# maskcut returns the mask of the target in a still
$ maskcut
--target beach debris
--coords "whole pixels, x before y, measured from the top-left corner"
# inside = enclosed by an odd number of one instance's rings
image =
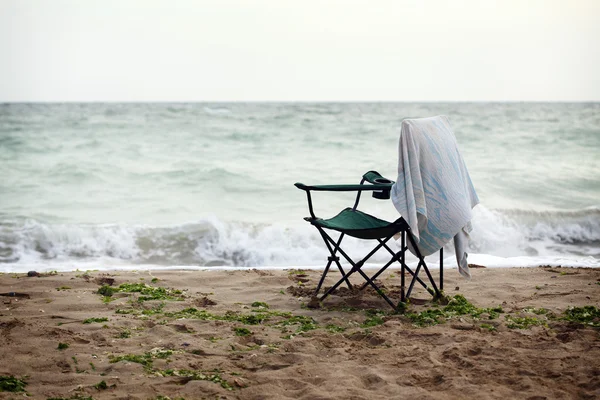
[[[311,297],[314,293],[314,288],[306,287],[300,287],[291,285],[293,286],[287,286],[286,291],[295,297]],[[338,291],[339,293],[339,288]]]
[[[468,264],[468,267],[471,268],[476,269],[487,268],[486,266],[475,264]]]
[[[170,324],[169,326],[173,327],[175,331],[185,333],[193,333],[194,331],[193,329],[184,324]],[[188,345],[190,344],[185,344]]]
[[[456,323],[450,325],[451,328],[457,330],[461,330],[465,331],[468,330],[472,330],[476,329],[476,325],[475,324],[463,323]]]
[[[109,385],[103,380],[98,383],[92,386],[94,388],[98,390],[99,391],[116,388],[118,386],[115,384]]]
[[[47,273],[40,273],[36,271],[32,270],[27,272],[27,276],[30,277],[43,277],[54,276],[58,275],[58,272],[56,271],[51,271]]]
[[[306,306],[309,308],[313,309],[317,309],[321,307],[321,304],[318,297],[314,296],[313,296],[307,304]]]
[[[193,301],[193,304],[199,307],[204,307],[216,305],[217,303],[214,301],[205,296],[203,298],[197,299]]]
[[[244,379],[240,378],[236,378],[234,380],[234,384],[238,387],[240,388],[244,388],[248,386],[248,384]]]
[[[289,279],[290,279],[298,283],[305,283],[309,282],[308,273],[307,275],[306,271],[300,269],[296,270],[297,269],[293,269],[289,271],[288,275]]]
[[[99,285],[104,286],[106,285],[111,286],[114,284],[115,280],[114,278],[106,277],[99,277],[95,278],[95,283],[97,283]]]
[[[273,274],[267,271],[261,270],[259,270],[255,268],[251,270],[251,271],[259,275],[260,276],[273,276]]]
[[[0,296],[10,297],[25,298],[30,298],[30,295],[25,293],[12,292],[8,292],[6,293],[0,293]]]

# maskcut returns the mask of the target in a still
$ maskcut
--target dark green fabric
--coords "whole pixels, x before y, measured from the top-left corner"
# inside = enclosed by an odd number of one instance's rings
[[[388,237],[401,230],[397,225],[377,218],[357,210],[355,212],[350,208],[346,208],[337,215],[332,218],[324,220],[320,219],[314,220],[312,223],[321,227],[334,230],[345,233],[351,236],[364,239],[375,239]]]

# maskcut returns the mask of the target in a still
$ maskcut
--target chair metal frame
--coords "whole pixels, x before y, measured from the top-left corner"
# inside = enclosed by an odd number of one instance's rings
[[[394,182],[382,177],[377,171],[369,171],[363,175],[359,185],[316,185],[310,186],[299,183],[295,183],[296,187],[306,192],[310,217],[303,218],[317,228],[330,254],[326,266],[315,291],[315,296],[317,296],[333,263],[337,266],[342,278],[326,291],[318,300],[322,301],[331,294],[341,285],[345,282],[350,290],[352,286],[348,278],[357,272],[361,275],[366,282],[361,286],[360,291],[370,286],[395,310],[399,309],[401,303],[405,303],[409,299],[415,284],[419,283],[434,297],[440,296],[443,289],[443,247],[440,251],[440,264],[439,287],[437,286],[411,233],[411,229],[406,221],[401,217],[379,230],[386,233],[374,238],[366,238],[358,236],[352,230],[334,229],[340,232],[337,242],[328,234],[320,223],[323,219],[316,216],[314,212],[311,191],[327,191],[340,192],[357,191],[356,199],[351,211],[356,212],[363,191],[372,191],[375,198],[380,199],[389,199],[391,188]],[[396,306],[389,298],[377,285],[374,281],[389,267],[396,262],[400,263],[401,269],[401,300]],[[340,247],[345,235],[367,240],[377,240],[378,244],[364,257],[356,262]],[[362,269],[365,263],[378,251],[383,248],[390,253],[391,259],[372,276],[368,276]],[[407,238],[418,259],[418,264],[414,271],[405,264],[405,253],[408,249]],[[400,250],[395,252],[387,245],[388,241],[399,233],[401,234]],[[339,253],[351,266],[350,271],[346,273],[340,262]],[[421,270],[424,270],[433,289],[431,288],[418,276]],[[407,291],[406,289],[405,272],[409,273],[412,277]],[[372,231],[377,233],[377,228]]]

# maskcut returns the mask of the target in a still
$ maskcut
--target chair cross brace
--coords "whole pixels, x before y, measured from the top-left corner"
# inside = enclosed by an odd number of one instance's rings
[[[328,257],[328,261],[315,292],[315,296],[319,293],[325,278],[330,268],[332,263],[335,263],[343,277],[331,287],[318,299],[322,301],[340,286],[345,281],[350,290],[352,287],[348,278],[357,271],[366,281],[358,290],[364,290],[367,286],[371,286],[394,310],[398,307],[389,298],[377,285],[374,281],[380,275],[391,265],[395,262],[399,262],[401,266],[401,298],[400,302],[404,302],[409,298],[415,283],[418,282],[431,294],[440,294],[433,278],[411,235],[407,235],[411,244],[416,250],[419,262],[415,271],[408,267],[405,262],[405,252],[408,248],[405,244],[406,231],[402,231],[402,243],[400,251],[395,252],[386,244],[394,235],[389,236],[383,239],[377,239],[379,244],[360,260],[355,262],[340,246],[345,234],[340,232],[340,236],[336,242],[326,233],[322,227],[315,225],[326,245],[331,255]],[[385,248],[393,257],[372,277],[367,276],[362,269],[363,265],[381,248]],[[422,280],[418,276],[421,268],[424,269],[430,282],[433,287],[433,290]],[[353,267],[347,274],[341,265],[338,253]],[[405,293],[405,271],[409,273],[412,277],[408,290]]]

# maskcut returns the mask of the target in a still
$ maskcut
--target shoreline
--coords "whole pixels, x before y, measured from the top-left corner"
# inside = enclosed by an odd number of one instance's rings
[[[323,264],[314,265],[254,266],[240,266],[218,265],[205,266],[191,265],[128,264],[111,264],[106,267],[99,266],[103,261],[91,261],[82,264],[72,265],[66,268],[58,268],[52,265],[48,266],[40,263],[30,264],[0,264],[6,270],[0,270],[0,274],[17,274],[35,271],[43,273],[54,272],[63,273],[89,271],[110,273],[115,272],[164,271],[242,271],[250,270],[281,271],[292,269],[300,269],[316,271],[323,271]],[[480,254],[469,254],[469,265],[481,266],[492,269],[557,267],[568,268],[600,268],[600,260],[590,256],[577,259],[554,257],[530,257],[526,256],[502,257]],[[444,258],[444,271],[455,270],[457,266],[454,256]],[[431,270],[440,270],[436,255],[425,258],[428,266]],[[362,267],[366,270],[378,270],[383,263],[367,263]],[[417,266],[418,262],[416,259],[407,261],[407,265],[412,268]],[[64,266],[66,262],[58,264]]]
[[[0,273],[0,293],[17,292],[30,297],[0,296],[0,372],[0,376],[13,376],[26,382],[25,390],[35,398],[123,398],[156,399],[166,395],[172,398],[279,399],[367,399],[402,398],[444,399],[477,398],[485,399],[590,398],[600,395],[600,328],[565,318],[570,307],[600,307],[600,269],[575,267],[519,268],[473,268],[470,282],[461,278],[455,269],[445,268],[445,294],[459,300],[461,294],[472,308],[466,314],[444,311],[446,306],[435,304],[422,288],[416,292],[406,314],[396,314],[372,289],[360,292],[340,289],[314,309],[306,307],[323,270],[274,269],[216,270],[131,270],[58,272],[40,277],[27,277],[26,273]],[[387,271],[378,280],[390,294],[396,294],[399,282],[398,269]],[[110,282],[115,290],[108,299],[96,292]],[[19,397],[20,393],[0,392],[0,399]],[[331,273],[324,286],[334,283],[338,275]],[[155,287],[146,294],[128,290]],[[360,276],[353,276],[352,283],[361,284]],[[503,312],[492,315],[499,306]]]

